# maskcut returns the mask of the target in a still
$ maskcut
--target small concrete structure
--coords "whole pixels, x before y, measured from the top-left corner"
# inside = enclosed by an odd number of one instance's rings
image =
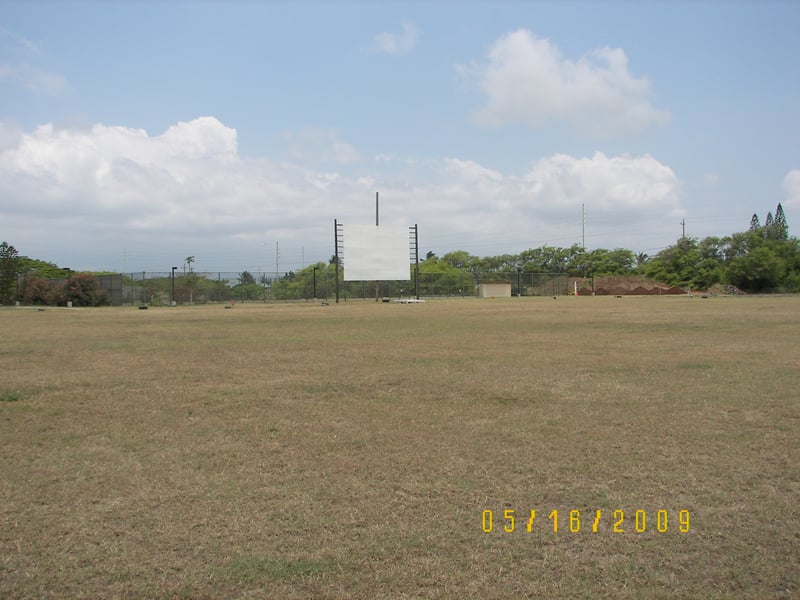
[[[482,298],[511,297],[512,283],[511,281],[486,281],[479,283],[478,289],[478,297]]]

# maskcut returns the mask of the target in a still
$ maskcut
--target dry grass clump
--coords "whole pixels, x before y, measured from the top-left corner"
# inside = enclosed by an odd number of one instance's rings
[[[248,305],[151,309],[1,310],[0,437],[3,454],[0,494],[0,598],[380,598],[637,597],[660,598],[795,597],[800,591],[800,475],[797,338],[800,333],[798,298],[649,298],[445,300],[416,305],[352,302],[336,305]],[[570,511],[580,511],[580,532],[570,531]],[[493,511],[492,532],[482,531],[482,513]],[[636,532],[635,511],[648,515],[644,532]],[[614,533],[615,510],[624,510],[623,532]],[[689,532],[680,532],[680,510],[690,513]],[[658,510],[669,516],[666,531],[657,531]],[[560,511],[559,531],[553,532],[552,510]],[[538,511],[530,532],[526,531],[531,509]],[[603,515],[591,532],[597,509]]]

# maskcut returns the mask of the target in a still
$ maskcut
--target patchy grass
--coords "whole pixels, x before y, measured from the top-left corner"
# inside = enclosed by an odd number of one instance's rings
[[[454,300],[412,305],[354,302],[337,305],[236,305],[139,310],[0,311],[2,374],[0,401],[0,598],[451,598],[566,597],[661,598],[796,597],[800,591],[800,507],[799,298],[597,298]]]

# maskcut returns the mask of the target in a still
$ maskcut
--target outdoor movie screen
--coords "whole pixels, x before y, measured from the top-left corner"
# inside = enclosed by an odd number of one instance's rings
[[[409,228],[400,226],[343,225],[344,281],[371,281],[410,280]]]

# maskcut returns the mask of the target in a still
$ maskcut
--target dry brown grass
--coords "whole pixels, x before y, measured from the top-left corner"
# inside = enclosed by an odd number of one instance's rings
[[[416,306],[354,302],[332,306],[301,305],[73,310],[0,309],[0,475],[0,598],[488,598],[531,597],[726,598],[790,598],[800,593],[800,410],[798,406],[800,298],[650,298],[444,300]],[[567,514],[576,508],[584,516],[580,533],[569,532]],[[625,533],[612,532],[614,509],[626,510]],[[633,512],[647,510],[648,531],[634,532]],[[669,510],[669,530],[655,531],[656,510]],[[503,533],[505,509],[516,510],[516,531]],[[690,511],[691,531],[678,531],[678,510]],[[494,531],[482,532],[481,513],[494,511]],[[556,534],[546,515],[555,508],[562,514]],[[530,509],[538,509],[532,533],[524,531]],[[604,511],[597,534],[590,531],[596,509]]]

